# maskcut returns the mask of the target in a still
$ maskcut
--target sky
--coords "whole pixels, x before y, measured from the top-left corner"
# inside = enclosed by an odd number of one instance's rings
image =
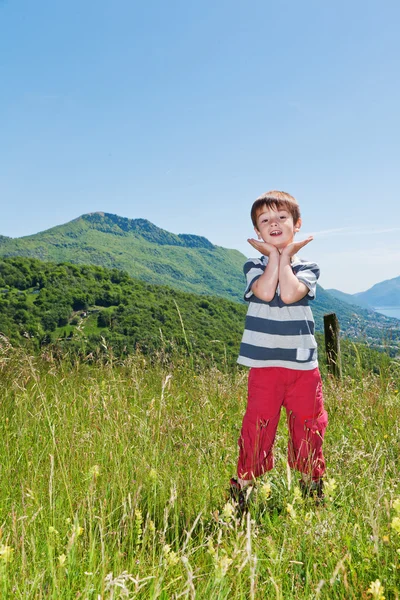
[[[301,253],[321,265],[320,285],[352,293],[363,291],[380,281],[400,276],[399,140],[400,136],[400,38],[398,31],[400,4],[397,0],[323,2],[319,0],[255,0],[250,3],[235,0],[149,1],[119,0],[0,0],[0,234],[15,237],[26,236],[72,220],[88,212],[103,211],[130,218],[145,218],[167,231],[203,235],[216,245],[237,249],[247,256],[255,256],[246,240],[254,234],[249,214],[252,203],[263,192],[273,189],[288,191],[300,202],[303,224],[299,236],[314,235],[314,240]]]

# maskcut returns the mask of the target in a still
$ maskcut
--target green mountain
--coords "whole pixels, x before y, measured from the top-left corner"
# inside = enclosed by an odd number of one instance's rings
[[[243,281],[242,268],[245,258],[239,251],[226,249],[212,244],[204,237],[183,234],[177,235],[161,229],[144,219],[129,219],[106,213],[90,213],[82,216],[70,222],[33,235],[20,238],[10,238],[0,237],[0,257],[22,256],[36,258],[47,261],[97,265],[108,268],[115,268],[124,270],[130,275],[151,283],[169,285],[187,292],[193,292],[199,294],[213,294],[239,301],[243,296]]]
[[[240,252],[213,245],[204,237],[186,234],[176,235],[157,227],[145,219],[129,219],[101,212],[84,215],[70,222],[33,235],[15,239],[0,236],[0,256],[6,257],[21,256],[60,263],[84,264],[122,270],[128,275],[151,284],[166,285],[179,290],[196,294],[217,296],[243,303],[244,278],[242,269],[245,258]],[[387,343],[397,345],[399,334],[399,325],[397,320],[354,306],[335,298],[318,286],[317,298],[313,305],[317,331],[323,331],[323,315],[334,311],[338,316],[342,331],[345,335],[379,345],[384,337]]]

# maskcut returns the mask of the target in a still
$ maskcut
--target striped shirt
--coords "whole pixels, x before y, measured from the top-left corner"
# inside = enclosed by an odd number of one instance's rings
[[[317,356],[317,345],[314,335],[314,321],[309,301],[315,298],[317,281],[319,276],[319,268],[316,263],[310,262],[295,256],[292,260],[292,269],[297,278],[307,286],[309,290],[307,295],[299,301],[292,304],[285,304],[280,297],[279,284],[273,300],[266,302],[256,297],[251,290],[253,283],[263,274],[268,263],[268,258],[264,256],[259,259],[249,259],[244,266],[247,283],[244,298],[249,304],[245,324],[245,328],[240,348],[238,363],[250,367],[283,367],[299,370],[310,370],[318,367]]]

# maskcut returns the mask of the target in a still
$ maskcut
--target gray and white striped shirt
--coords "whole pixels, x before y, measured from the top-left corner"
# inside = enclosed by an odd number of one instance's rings
[[[259,259],[249,259],[244,266],[244,270],[247,280],[247,285],[244,297],[249,303],[244,332],[240,348],[238,363],[250,367],[283,367],[298,370],[310,370],[318,367],[317,354],[317,345],[314,335],[314,321],[309,301],[315,298],[317,281],[319,276],[319,268],[317,264],[300,258],[296,256],[292,258],[292,269],[297,278],[307,286],[309,290],[308,294],[299,301],[292,304],[285,304],[281,299],[278,286],[275,296],[269,303],[256,297],[251,290],[251,286],[263,273],[268,263],[268,258],[264,256]]]

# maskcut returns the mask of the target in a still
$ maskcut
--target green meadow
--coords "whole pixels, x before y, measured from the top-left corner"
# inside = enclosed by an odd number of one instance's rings
[[[47,349],[35,356],[0,339],[1,414],[0,425],[0,597],[28,599],[107,599],[128,598],[153,599],[320,599],[399,598],[400,583],[400,493],[399,476],[400,418],[399,377],[394,365],[384,359],[378,369],[363,369],[357,353],[346,361],[344,379],[339,383],[324,376],[326,406],[330,420],[325,440],[327,467],[325,504],[317,507],[312,500],[303,501],[298,489],[298,474],[288,471],[286,464],[287,436],[283,414],[276,439],[276,466],[252,491],[249,513],[240,518],[226,497],[229,479],[235,472],[237,443],[246,397],[246,370],[205,365],[194,367],[191,358],[171,361],[165,356],[149,358],[138,353],[118,362],[106,348],[101,361],[59,360]]]

